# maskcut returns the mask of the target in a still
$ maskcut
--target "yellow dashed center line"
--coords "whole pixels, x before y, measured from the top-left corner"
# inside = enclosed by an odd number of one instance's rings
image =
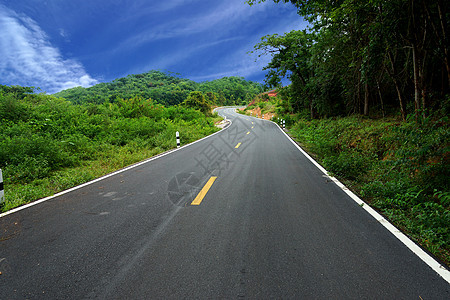
[[[247,135],[251,133],[249,132],[251,131],[247,132]]]
[[[203,199],[204,198],[214,182],[217,178],[218,177],[212,176],[205,185],[194,200],[191,204],[192,205],[200,205]]]
[[[236,149],[239,148],[239,147],[241,144],[242,143],[238,143],[235,147]]]

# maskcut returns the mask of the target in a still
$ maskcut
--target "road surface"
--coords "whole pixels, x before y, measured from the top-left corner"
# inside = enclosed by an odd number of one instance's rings
[[[182,298],[217,299],[262,299],[273,298],[296,299],[450,299],[450,285],[362,208],[306,158],[274,123],[236,114],[232,109],[223,109],[219,112],[233,122],[229,127],[212,136],[181,149],[57,197],[0,218],[0,299],[178,299]]]

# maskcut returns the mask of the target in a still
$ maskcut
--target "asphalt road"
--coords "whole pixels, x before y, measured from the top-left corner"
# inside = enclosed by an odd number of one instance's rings
[[[172,153],[39,204],[0,218],[0,299],[163,299],[198,298],[203,299],[272,298],[297,299],[450,299],[450,285],[330,180],[300,152],[274,123],[236,114],[231,108],[220,111],[233,121],[232,125],[217,134]]]

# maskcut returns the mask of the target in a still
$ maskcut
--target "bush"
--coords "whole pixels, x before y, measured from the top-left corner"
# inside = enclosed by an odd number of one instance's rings
[[[75,105],[52,96],[3,92],[0,85],[0,125],[2,129],[0,133],[0,167],[5,174],[5,184],[9,188],[2,210],[6,210],[66,188],[104,174],[172,148],[176,147],[175,132],[180,131],[182,144],[186,144],[218,130],[211,119],[201,112],[192,108],[181,106],[166,107],[138,97],[127,99],[119,99],[114,103]],[[95,170],[85,170],[86,166],[94,166]]]
[[[347,178],[352,180],[356,180],[360,176],[365,174],[370,164],[369,158],[360,153],[356,152],[341,152],[336,156],[326,156],[323,160],[324,167],[333,173],[338,176]]]
[[[328,170],[355,188],[357,192],[392,221],[397,226],[404,229],[410,236],[444,261],[450,262],[450,214],[449,209],[450,199],[449,184],[450,170],[449,165],[450,151],[449,146],[450,130],[447,118],[429,118],[420,123],[414,121],[399,123],[394,120],[373,120],[354,117],[318,120],[300,120],[292,127],[291,132],[307,150],[312,152],[324,166]]]
[[[0,120],[8,120],[14,122],[28,119],[28,112],[27,105],[23,101],[16,98],[12,94],[8,94],[4,95],[0,93]]]

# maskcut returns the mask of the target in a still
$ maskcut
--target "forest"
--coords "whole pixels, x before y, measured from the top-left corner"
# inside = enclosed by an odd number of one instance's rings
[[[311,118],[349,115],[354,113],[366,115],[383,116],[397,112],[404,121],[412,112],[417,120],[439,110],[448,113],[450,108],[449,90],[450,78],[449,55],[449,13],[444,1],[384,0],[367,1],[357,0],[324,1],[320,0],[274,0],[274,2],[289,2],[297,7],[299,16],[308,21],[310,25],[306,30],[295,30],[281,35],[275,34],[262,37],[261,42],[254,47],[254,51],[260,55],[271,55],[271,60],[267,67],[266,85],[273,87],[279,87],[281,78],[290,78],[291,84],[283,89],[290,103],[289,107],[292,112],[307,111]],[[252,0],[247,2],[252,5],[263,1]]]
[[[450,76],[448,47],[449,11],[443,1],[383,0],[366,1],[356,0],[324,1],[318,0],[272,0],[276,3],[289,3],[297,6],[299,17],[310,22],[307,29],[263,36],[252,52],[270,56],[265,80],[267,88],[277,88],[277,98],[263,95],[252,101],[243,113],[257,110],[264,114],[270,113],[286,121],[289,134],[324,167],[411,238],[448,265],[450,260],[450,125],[448,117],[450,110]],[[281,87],[282,78],[291,82],[288,86]],[[252,0],[248,2],[251,6],[266,0]]]
[[[134,74],[105,83],[101,83],[89,88],[77,87],[65,90],[55,94],[54,96],[63,98],[74,103],[93,103],[98,104],[106,102],[114,102],[118,98],[127,99],[137,96],[147,99],[152,99],[158,103],[167,106],[177,105],[183,102],[192,91],[199,91],[204,93],[209,102],[219,105],[240,105],[244,103],[248,103],[254,96],[262,92],[262,88],[261,84],[255,82],[247,81],[239,77],[226,77],[212,81],[207,81],[199,83],[184,78],[180,78],[178,74],[154,70],[149,72],[141,74]]]
[[[256,107],[263,113],[274,113],[276,118],[285,118],[290,135],[334,175],[423,247],[446,263],[450,263],[450,142],[450,129],[448,117],[450,109],[450,75],[448,47],[449,11],[443,1],[385,0],[364,1],[360,0],[325,1],[321,0],[272,0],[296,5],[300,19],[310,21],[307,29],[263,36],[252,52],[271,57],[266,69],[266,88],[277,88],[278,96],[273,98],[261,94],[263,88],[261,84],[234,77],[199,83],[181,77],[177,74],[155,71],[131,75],[88,88],[76,87],[52,95],[38,94],[30,87],[0,86],[0,164],[5,180],[6,200],[0,207],[3,211],[55,193],[175,147],[174,132],[180,131],[183,145],[217,131],[213,123],[220,118],[211,114],[212,105],[249,105],[247,111]],[[289,86],[281,87],[282,79],[290,80]],[[248,0],[253,5],[268,0]]]
[[[197,83],[157,71],[153,71],[148,73],[128,76],[124,79],[117,79],[110,83],[102,83],[87,89],[81,87],[63,91],[57,94],[36,93],[33,87],[10,86],[0,85],[0,168],[3,172],[5,192],[4,202],[0,203],[0,211],[5,211],[21,205],[53,194],[88,181],[147,158],[176,147],[175,131],[179,131],[182,145],[192,142],[217,131],[214,123],[222,119],[212,112],[212,107],[219,104],[235,104],[254,97],[262,88],[260,84],[233,77],[207,82]]]

